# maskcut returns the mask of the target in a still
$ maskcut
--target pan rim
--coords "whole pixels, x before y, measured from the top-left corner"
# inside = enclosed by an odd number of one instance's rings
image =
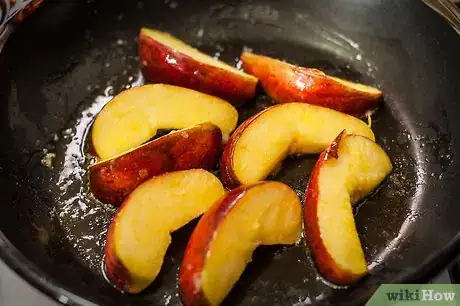
[[[50,277],[22,254],[6,237],[0,229],[0,259],[13,271],[29,284],[54,300],[62,304],[76,306],[97,306],[97,305],[85,298],[73,293],[65,288]]]
[[[13,271],[25,281],[55,301],[64,305],[79,306],[98,306],[95,303],[64,288],[51,278],[47,280],[47,274],[38,268],[19,251],[14,246],[0,230],[0,259]],[[425,283],[434,277],[457,257],[460,252],[460,231],[445,247],[434,254],[416,269],[408,272],[402,272],[400,277],[395,279],[394,283]],[[376,285],[364,298],[367,300],[371,298],[373,294],[379,285]]]
[[[55,301],[61,304],[76,306],[98,306],[95,303],[69,290],[65,289],[62,284],[50,277],[20,252],[0,229],[0,260],[4,262],[7,266],[29,284]],[[394,279],[394,283],[424,283],[436,276],[439,272],[450,264],[460,253],[460,231],[451,239],[449,243],[426,259],[424,263],[415,269],[400,273],[398,277]],[[460,34],[460,8],[449,0],[420,0],[424,3],[432,10],[436,12],[440,17],[458,33]],[[379,285],[377,285],[362,298],[370,299],[372,295]],[[447,8],[447,12],[439,8]],[[453,17],[458,22],[452,22]],[[0,53],[2,48],[0,44]]]

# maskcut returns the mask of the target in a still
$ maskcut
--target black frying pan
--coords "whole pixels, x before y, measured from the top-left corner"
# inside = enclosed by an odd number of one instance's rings
[[[144,293],[136,296],[124,295],[110,286],[101,275],[101,259],[106,229],[114,212],[112,207],[98,203],[89,196],[85,168],[91,161],[88,155],[87,136],[94,116],[113,94],[141,82],[136,54],[136,37],[141,26],[149,26],[167,31],[211,54],[219,53],[221,59],[233,64],[245,45],[258,53],[281,58],[351,80],[374,85],[385,91],[385,102],[372,121],[377,140],[391,156],[395,170],[379,193],[361,205],[356,216],[358,228],[371,269],[370,275],[350,288],[333,288],[321,281],[304,244],[293,247],[262,247],[255,252],[254,259],[226,301],[227,305],[288,305],[309,301],[323,305],[360,304],[370,297],[380,283],[427,281],[460,252],[459,219],[460,179],[457,174],[460,170],[460,39],[446,21],[421,1],[409,0],[379,1],[335,0],[285,1],[260,0],[244,1],[96,1],[49,1],[21,25],[0,55],[0,143],[0,203],[0,255],[14,270],[43,291],[62,302],[73,305],[149,305],[180,304],[177,287],[177,272],[193,223],[175,233],[160,276]],[[290,158],[275,179],[285,182],[302,195],[315,157]],[[261,93],[257,99],[240,108],[240,121],[269,105],[271,101]],[[44,167],[46,151],[57,155],[47,155],[54,168]]]

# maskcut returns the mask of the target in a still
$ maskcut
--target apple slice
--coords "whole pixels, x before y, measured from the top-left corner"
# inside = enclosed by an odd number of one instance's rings
[[[221,128],[224,140],[236,126],[238,117],[237,111],[232,105],[225,101],[190,89],[170,85],[156,84],[154,85],[146,85],[125,90],[109,102],[97,116],[92,129],[92,143],[96,153],[101,159],[108,159],[134,148],[151,139],[156,133],[158,129],[181,129],[205,122],[209,122]]]
[[[265,90],[271,98],[280,103],[291,102],[304,102],[330,108],[342,112],[354,115],[362,115],[367,111],[374,108],[383,95],[381,91],[373,87],[351,82],[327,75],[320,70],[301,67],[292,65],[276,59],[247,52],[244,52],[241,57],[245,71],[259,78],[262,85]]]
[[[267,181],[248,186],[243,186],[230,192],[203,215],[189,240],[179,274],[179,288],[185,305],[218,305],[224,299],[238,279],[251,259],[253,251],[260,245],[293,244],[299,239],[302,227],[301,206],[298,196],[291,188],[282,183]]]
[[[221,61],[215,59],[186,44],[182,41],[166,33],[146,28],[142,28],[140,32],[138,51],[143,74],[147,80],[153,83],[163,83],[172,84],[189,88],[220,97],[229,101],[236,102],[240,102],[245,101],[254,97],[258,80],[253,76],[245,73]]]
[[[323,107],[302,103],[286,103],[271,107],[250,118],[237,128],[229,140],[224,150],[221,162],[221,179],[228,188],[233,188],[241,184],[250,184],[265,179],[284,159],[287,155],[296,154],[312,154],[319,153],[326,149],[329,145],[342,130],[346,129],[348,133],[362,135],[374,140],[374,135],[371,129],[362,121],[354,117]]]
[[[168,173],[153,178],[140,185],[126,200],[112,221],[107,236],[105,248],[105,269],[106,275],[111,283],[121,290],[130,293],[138,293],[147,287],[156,277],[160,271],[166,251],[171,241],[170,233],[180,228],[206,211],[220,198],[226,193],[217,177],[207,171],[199,169],[188,170]]]
[[[198,168],[211,169],[216,165],[222,151],[222,134],[218,127],[209,123],[204,123],[191,128],[176,131],[145,144],[133,150],[111,159],[90,166],[90,186],[94,196],[103,202],[117,205],[139,185],[154,176],[168,172]]]
[[[379,186],[392,170],[392,165],[390,159],[380,146],[365,137],[341,133],[326,151],[322,153],[311,174],[305,196],[304,217],[305,237],[310,246],[313,257],[320,272],[327,280],[340,285],[347,285],[356,281],[367,273],[367,264],[356,228],[352,208],[352,204],[356,203],[368,195]]]

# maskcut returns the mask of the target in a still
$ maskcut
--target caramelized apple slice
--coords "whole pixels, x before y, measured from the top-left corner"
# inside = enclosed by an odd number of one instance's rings
[[[259,78],[262,85],[269,96],[279,103],[292,102],[304,102],[330,108],[342,112],[354,115],[362,115],[367,111],[374,108],[383,95],[381,91],[373,87],[351,82],[327,75],[320,70],[301,67],[292,65],[273,58],[268,57],[245,52],[241,57],[245,71]]]
[[[310,177],[305,196],[304,219],[305,235],[320,273],[328,280],[334,283],[344,285],[353,283],[367,273],[367,264],[356,228],[352,209],[352,205],[370,194],[388,175],[392,169],[392,165],[388,156],[376,143],[362,136],[348,135],[342,133],[320,157]]]
[[[166,251],[171,241],[170,233],[180,228],[206,211],[220,198],[225,194],[224,188],[217,177],[204,170],[196,169],[168,173],[153,178],[140,185],[126,200],[112,221],[108,232],[105,250],[105,258],[106,274],[111,283],[123,291],[131,293],[138,293],[147,287],[156,277],[160,271]]]
[[[147,80],[153,83],[163,83],[172,84],[189,88],[220,97],[226,100],[234,102],[241,102],[252,98],[255,94],[256,86],[258,81],[255,77],[211,57],[195,49],[169,34],[147,28],[143,28],[140,33],[139,44],[139,55],[142,67],[142,71]]]
[[[211,169],[215,166],[222,150],[222,134],[218,127],[209,123],[204,123],[191,128],[180,130],[151,141],[133,150],[108,160],[96,164],[90,167],[90,182],[91,190],[96,197],[103,202],[117,205],[140,184],[154,176],[168,172],[198,168]]]
[[[146,85],[125,90],[109,102],[97,116],[92,129],[92,143],[96,153],[103,160],[111,158],[139,146],[155,136],[158,129],[182,129],[206,122],[212,123],[220,128],[225,140],[237,124],[238,114],[235,108],[226,101],[193,90],[175,86],[160,84]]]
[[[253,251],[260,245],[293,244],[299,239],[301,230],[301,204],[296,194],[290,187],[278,182],[262,182],[254,185],[246,186],[235,189],[228,194],[202,216],[189,241],[180,270],[179,281],[179,288],[185,305],[218,305],[229,292],[240,276],[251,259]]]
[[[362,121],[356,118],[330,109],[303,103],[287,103],[274,106],[265,110],[249,119],[239,126],[232,135],[224,150],[221,162],[221,177],[225,185],[230,188],[243,184],[250,184],[264,179],[284,160],[287,155],[296,154],[314,154],[325,150],[340,132],[345,129],[350,133],[362,135],[374,140],[374,135],[371,129]]]

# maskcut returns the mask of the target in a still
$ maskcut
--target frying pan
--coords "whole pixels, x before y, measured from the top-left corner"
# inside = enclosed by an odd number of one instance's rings
[[[141,25],[167,31],[206,52],[234,65],[244,48],[302,65],[321,69],[330,74],[379,87],[385,94],[385,100],[373,119],[373,128],[378,142],[391,157],[395,169],[381,189],[356,209],[356,222],[371,270],[369,276],[347,288],[332,286],[320,279],[304,242],[292,247],[262,247],[257,250],[240,280],[224,303],[230,305],[302,305],[311,304],[332,305],[363,304],[381,283],[426,282],[460,253],[460,203],[460,119],[459,97],[460,39],[448,22],[423,2],[411,0],[386,1],[324,0],[178,1],[95,0],[91,1],[48,1],[21,25],[7,43],[0,57],[0,187],[0,257],[27,281],[62,303],[72,305],[180,305],[177,287],[177,272],[193,223],[175,233],[159,277],[144,293],[137,295],[122,294],[107,283],[101,272],[102,251],[107,227],[115,211],[111,206],[97,202],[88,191],[86,169],[91,162],[87,140],[94,116],[113,95],[127,88],[143,84],[136,55],[136,39]],[[274,179],[288,183],[301,197],[316,156],[302,156],[288,159]],[[271,104],[271,100],[262,93],[239,108],[240,122]],[[455,23],[455,9],[445,1],[428,1],[433,5],[444,3],[451,13],[450,22]]]

